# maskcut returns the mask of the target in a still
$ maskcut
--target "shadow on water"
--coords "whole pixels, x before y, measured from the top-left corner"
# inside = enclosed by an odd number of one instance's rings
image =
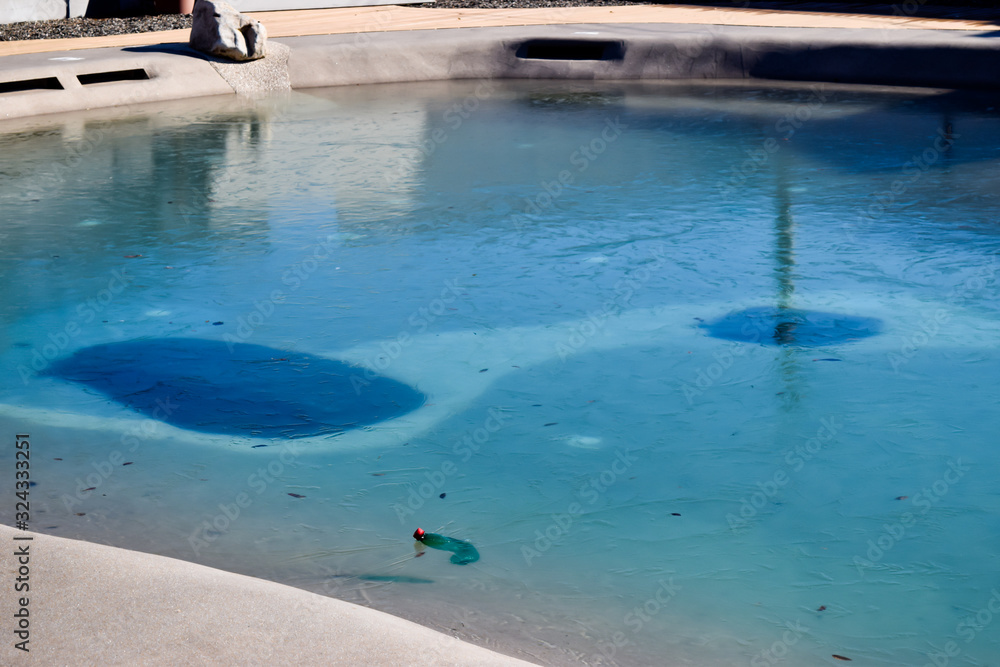
[[[422,405],[427,398],[413,387],[337,360],[243,343],[232,344],[195,338],[159,338],[110,343],[83,348],[53,364],[45,374],[87,386],[140,413],[181,428],[208,433],[260,437],[306,437],[337,433],[374,424],[408,413]]]
[[[728,340],[780,346],[793,345],[803,347],[816,347],[854,341],[880,334],[883,322],[878,318],[772,306],[763,306],[732,312],[716,320],[702,325],[712,337]]]
[[[775,253],[776,305],[750,308],[730,313],[714,321],[702,325],[712,337],[728,340],[791,347],[815,347],[854,341],[881,333],[883,323],[879,318],[823,312],[796,308],[791,305],[796,291],[795,226],[789,184],[790,180],[781,155],[776,162],[775,225]],[[786,370],[794,375],[794,363],[790,363]]]

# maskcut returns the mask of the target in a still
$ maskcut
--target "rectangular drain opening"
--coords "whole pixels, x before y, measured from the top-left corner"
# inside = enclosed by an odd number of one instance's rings
[[[76,75],[79,81],[82,85],[88,85],[111,82],[137,80],[147,80],[150,78],[147,72],[143,69],[132,69],[128,70],[123,70]]]
[[[27,80],[4,82],[0,82],[0,94],[5,93],[29,91],[30,90],[62,90],[63,88],[57,77],[47,77]]]
[[[551,39],[537,39],[527,41],[521,44],[515,54],[518,58],[527,59],[552,60],[591,60],[595,61],[612,60],[622,60],[624,56],[624,43],[617,41]]]

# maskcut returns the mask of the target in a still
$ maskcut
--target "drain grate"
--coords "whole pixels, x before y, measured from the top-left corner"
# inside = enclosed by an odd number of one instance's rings
[[[77,75],[77,78],[82,85],[89,85],[120,81],[147,80],[150,78],[148,74],[145,70],[141,69],[135,69],[112,71]]]
[[[624,43],[619,41],[550,39],[537,39],[524,42],[518,48],[515,55],[520,59],[595,61],[622,60],[624,56]]]
[[[29,91],[30,90],[62,90],[63,88],[57,77],[47,77],[34,79],[5,82],[0,82],[0,94],[5,93]]]

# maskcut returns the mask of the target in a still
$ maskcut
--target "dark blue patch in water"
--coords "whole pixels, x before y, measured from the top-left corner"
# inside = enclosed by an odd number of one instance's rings
[[[757,307],[734,312],[702,325],[712,337],[728,340],[773,345],[786,345],[808,347],[816,347],[860,340],[881,333],[882,321],[877,318],[777,307]]]
[[[181,428],[210,433],[263,437],[305,437],[336,433],[381,422],[407,413],[421,406],[427,397],[412,387],[340,361],[256,345],[189,338],[170,339],[144,339],[98,345],[81,349],[51,365],[46,374],[83,384],[147,416]]]

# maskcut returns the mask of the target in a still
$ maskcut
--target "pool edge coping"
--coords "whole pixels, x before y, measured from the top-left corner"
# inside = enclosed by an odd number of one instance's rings
[[[743,79],[1000,90],[1000,40],[975,31],[735,26],[712,24],[635,24],[619,23],[481,27],[327,34],[276,38],[273,43],[288,47],[287,76],[289,89],[413,81],[504,78],[613,80]],[[228,64],[198,53],[182,43],[155,44],[14,55],[0,57],[0,84],[17,85],[25,81],[41,81],[50,88],[1,93],[0,121],[57,113],[254,91],[241,88],[223,70],[246,70],[268,62]],[[528,40],[571,42],[615,41],[624,45],[619,59],[536,59],[520,57],[517,50]],[[148,79],[81,85],[79,76],[99,72],[132,71],[145,70]]]
[[[532,78],[621,79],[624,72],[629,78],[659,80],[666,78],[742,78],[774,80],[753,75],[752,65],[738,37],[753,37],[776,50],[754,51],[758,56],[776,52],[793,61],[798,55],[792,48],[797,46],[805,52],[814,50],[813,37],[824,37],[839,40],[852,36],[861,42],[847,45],[857,57],[889,52],[897,59],[920,51],[928,61],[952,52],[943,68],[960,68],[968,74],[977,73],[961,57],[987,61],[981,71],[993,74],[982,78],[982,88],[1000,90],[1000,45],[978,48],[964,44],[969,35],[918,34],[914,30],[879,42],[848,28],[777,28],[745,27],[745,31],[704,24],[631,24],[560,24],[556,25],[442,29],[387,33],[381,32],[289,37],[274,40],[291,48],[288,71],[292,89],[400,81],[490,78]],[[56,108],[52,107],[57,91],[45,91],[1,98],[20,110],[19,115],[5,114],[2,118],[24,118],[100,107],[104,108],[216,95],[234,95],[234,91],[207,59],[192,56],[181,48],[139,51],[132,47],[60,51],[0,57],[0,82],[27,77],[52,77],[69,81],[83,73],[80,63],[102,62],[119,70],[153,67],[157,92],[126,81],[105,84],[89,90],[83,85],[65,85]],[[630,62],[626,73],[603,61],[521,63],[509,46],[520,39],[565,39],[582,29],[595,28],[615,39],[623,37],[644,50],[666,45],[681,53],[680,59],[662,61],[662,67],[647,68],[648,61]],[[455,60],[456,50],[481,39],[481,35],[470,31],[487,31],[484,50],[474,51],[472,60]],[[346,47],[354,51],[353,72],[331,56]],[[378,44],[382,50],[374,60],[358,41]],[[308,58],[327,57],[321,70],[309,72]],[[401,57],[416,45],[423,49],[417,61]],[[709,47],[697,45],[706,33],[719,41]],[[83,58],[79,61],[58,61],[59,65],[44,64],[51,58]],[[784,42],[776,31],[800,31]],[[4,65],[19,57],[25,64],[8,69]],[[869,75],[856,63],[849,66],[860,73]],[[769,74],[777,77],[788,62]],[[68,648],[66,656],[76,656],[75,648]],[[793,76],[796,70],[785,70],[787,76]],[[888,80],[881,85],[900,85]],[[95,551],[106,547],[93,544]],[[666,76],[674,72],[685,76]]]

